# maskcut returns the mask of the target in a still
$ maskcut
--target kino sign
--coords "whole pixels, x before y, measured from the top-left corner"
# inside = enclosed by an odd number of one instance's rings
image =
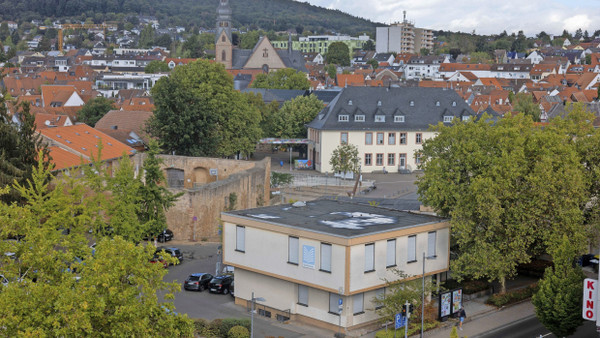
[[[588,278],[584,280],[583,295],[583,305],[582,314],[583,318],[587,320],[594,321],[597,319],[597,303],[599,302],[598,293],[598,280]]]

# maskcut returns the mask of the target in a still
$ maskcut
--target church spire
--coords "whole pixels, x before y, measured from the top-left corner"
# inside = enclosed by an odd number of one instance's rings
[[[216,36],[216,39],[218,39],[224,30],[230,42],[232,40],[231,26],[232,16],[232,11],[229,5],[229,0],[219,0],[219,5],[217,9]]]

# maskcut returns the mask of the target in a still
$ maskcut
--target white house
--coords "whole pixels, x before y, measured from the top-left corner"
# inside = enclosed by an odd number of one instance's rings
[[[423,254],[427,257],[425,264],[425,278],[429,279],[449,269],[450,225],[446,220],[432,216],[332,200],[320,200],[311,202],[266,207],[222,213],[223,227],[223,257],[224,263],[235,267],[235,304],[249,307],[252,296],[266,299],[259,304],[259,314],[281,320],[290,319],[333,330],[337,330],[340,323],[342,328],[351,330],[376,324],[379,318],[375,311],[374,297],[384,297],[386,292],[386,280],[397,280],[401,277],[394,273],[396,268],[408,275],[407,279],[423,277]]]

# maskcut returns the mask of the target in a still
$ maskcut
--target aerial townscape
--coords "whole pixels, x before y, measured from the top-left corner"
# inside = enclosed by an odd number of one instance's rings
[[[0,0],[0,337],[372,337],[594,337],[600,330],[600,26],[594,28],[600,5],[587,3],[569,9],[559,0],[520,6],[526,17],[493,0],[455,19],[456,11],[467,11],[466,3],[438,4],[435,12],[425,4],[380,1],[278,0]],[[501,24],[487,12],[508,10]]]

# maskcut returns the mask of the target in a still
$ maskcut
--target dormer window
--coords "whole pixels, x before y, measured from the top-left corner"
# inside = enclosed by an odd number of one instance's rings
[[[378,107],[382,106],[382,102],[379,100],[378,102],[377,100],[377,105]]]
[[[415,104],[414,101],[410,101],[409,104],[412,108]]]
[[[469,121],[471,117],[472,116],[466,115],[468,116],[463,116],[462,119],[462,121]]]
[[[394,116],[394,122],[397,123],[404,123],[405,121],[405,116]]]
[[[352,100],[348,100],[348,105],[351,106],[353,105]]]
[[[436,106],[439,107],[440,106],[440,102],[438,101],[436,101]]]
[[[341,122],[348,122],[349,120],[349,115],[339,115],[338,117],[338,121]]]
[[[385,115],[375,115],[375,122],[385,122]]]
[[[357,122],[364,122],[365,120],[365,115],[355,115],[355,117],[354,121]]]
[[[443,122],[445,123],[449,123],[452,122],[453,118],[453,116],[444,116],[443,118]]]
[[[452,104],[453,107],[456,107],[457,103],[456,105],[456,101],[453,101]]]

